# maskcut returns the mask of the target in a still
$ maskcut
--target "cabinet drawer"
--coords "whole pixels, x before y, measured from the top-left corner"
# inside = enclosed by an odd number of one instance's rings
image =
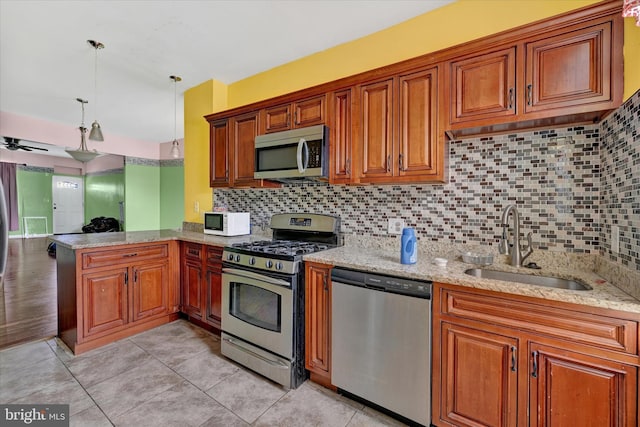
[[[638,354],[638,326],[637,322],[629,320],[541,305],[514,300],[443,289],[440,303],[442,314],[481,321],[487,323],[525,330],[553,337],[566,338],[573,341],[587,344],[610,350],[620,351],[632,354]]]
[[[183,242],[183,256],[186,258],[198,260],[202,260],[202,245],[193,243]]]
[[[206,261],[209,266],[213,266],[217,267],[222,268],[222,256],[223,248],[215,246],[206,246]]]
[[[144,246],[133,248],[127,248],[112,250],[104,250],[82,253],[82,268],[85,269],[108,266],[116,264],[142,261],[154,259],[167,258],[169,253],[168,244],[160,244],[156,245]]]

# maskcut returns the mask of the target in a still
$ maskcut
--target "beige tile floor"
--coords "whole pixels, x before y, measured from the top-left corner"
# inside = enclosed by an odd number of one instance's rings
[[[219,338],[183,320],[180,320],[74,357],[65,346],[55,339],[34,342],[0,351],[0,403],[54,404],[70,403],[70,425],[83,427],[106,426],[254,426],[397,426],[402,424],[365,406],[308,381],[295,390],[287,390],[221,356]]]

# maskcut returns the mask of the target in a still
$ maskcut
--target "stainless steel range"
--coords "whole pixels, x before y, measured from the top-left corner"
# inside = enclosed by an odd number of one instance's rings
[[[274,239],[237,244],[227,247],[223,250],[221,345],[222,354],[288,388],[296,388],[308,377],[304,367],[304,271],[302,257],[307,254],[338,246],[340,219],[326,214],[276,214],[270,219]]]

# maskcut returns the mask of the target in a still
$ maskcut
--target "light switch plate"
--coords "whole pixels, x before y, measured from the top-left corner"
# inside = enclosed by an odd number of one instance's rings
[[[405,226],[405,224],[404,219],[400,218],[389,218],[388,221],[388,234],[398,234],[396,235],[402,234],[402,230]]]
[[[620,233],[619,226],[613,225],[612,224],[611,231],[611,251],[614,253],[619,253],[620,250],[619,245]]]

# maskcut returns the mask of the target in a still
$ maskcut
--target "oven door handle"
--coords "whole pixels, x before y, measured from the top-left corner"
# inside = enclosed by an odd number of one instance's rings
[[[250,350],[243,346],[238,342],[230,338],[226,337],[222,339],[239,350],[240,350],[269,364],[278,368],[288,369],[288,365],[283,362],[278,360],[274,360],[263,356]]]
[[[275,278],[270,277],[262,274],[239,269],[229,268],[223,268],[221,272],[225,273],[252,279],[257,280],[275,285],[281,286],[289,288],[292,286],[289,282]]]

